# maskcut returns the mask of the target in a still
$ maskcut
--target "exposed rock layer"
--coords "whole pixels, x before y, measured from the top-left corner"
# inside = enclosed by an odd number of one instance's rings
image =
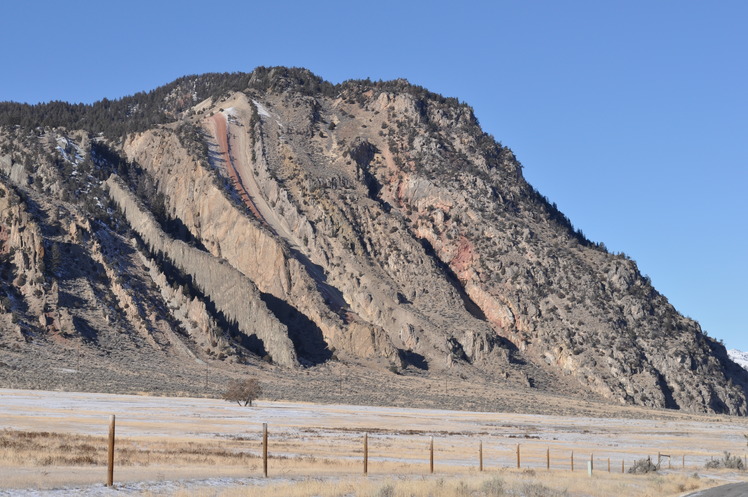
[[[748,374],[729,359],[723,346],[703,334],[698,324],[678,313],[627,257],[608,253],[603,246],[587,241],[552,204],[526,183],[514,154],[481,131],[470,107],[402,82],[348,82],[334,87],[303,71],[278,68],[249,74],[185,78],[153,93],[149,100],[115,103],[111,110],[133,116],[132,127],[101,127],[101,121],[84,114],[76,123],[101,136],[60,128],[33,114],[17,118],[28,127],[3,127],[0,136],[0,163],[6,194],[0,201],[0,252],[3,256],[3,337],[23,343],[33,337],[60,337],[59,347],[81,339],[87,346],[105,347],[126,337],[129,347],[202,361],[252,362],[252,353],[264,349],[278,364],[312,366],[339,359],[360,367],[389,368],[402,374],[475,376],[505,384],[607,398],[616,402],[708,412],[747,413]],[[112,172],[123,181],[110,180],[103,184]],[[132,229],[146,244],[133,239]]]
[[[161,230],[151,214],[138,206],[137,202],[125,186],[115,177],[111,177],[105,184],[112,198],[122,210],[128,222],[154,252],[162,254],[181,270],[192,278],[196,286],[214,302],[218,310],[237,323],[238,328],[245,334],[257,336],[263,343],[265,348],[278,363],[287,366],[295,366],[297,362],[293,346],[288,336],[288,329],[272,315],[261,300],[258,290],[248,278],[231,266],[210,254],[188,245],[184,242],[170,238]]]

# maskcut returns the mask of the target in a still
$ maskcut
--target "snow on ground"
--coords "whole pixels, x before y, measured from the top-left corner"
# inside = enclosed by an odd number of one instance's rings
[[[265,107],[260,103],[255,100],[252,100],[252,101],[256,107],[259,115],[265,117],[271,117],[271,115]]]
[[[181,491],[185,491],[196,488],[213,490],[219,492],[240,487],[251,487],[255,488],[271,485],[299,483],[308,481],[309,477],[293,476],[273,477],[268,478],[260,477],[232,478],[228,477],[190,480],[189,482],[169,480],[115,483],[113,487],[109,488],[102,484],[74,486],[69,486],[52,489],[18,489],[6,490],[0,489],[0,497],[67,497],[71,496],[88,497],[118,497],[148,495],[153,496],[169,496]],[[357,477],[349,478],[343,478],[336,476],[315,476],[315,480],[330,483],[349,480],[355,483]],[[411,478],[420,480],[440,478],[438,475],[418,475]],[[388,475],[368,475],[367,481],[388,479]],[[408,479],[400,475],[399,479]]]
[[[57,139],[58,146],[56,148],[60,153],[65,160],[76,165],[84,159],[82,150],[79,146],[67,138],[60,136]],[[70,155],[68,152],[72,147],[73,155]]]
[[[726,352],[728,352],[728,356],[736,363],[748,370],[748,352],[743,352],[735,349],[731,349]]]
[[[724,450],[742,454],[745,446],[744,433],[748,432],[748,421],[741,418],[669,415],[656,419],[636,419],[577,417],[343,405],[320,405],[297,402],[257,401],[255,407],[247,408],[216,399],[151,397],[147,396],[0,389],[0,427],[18,430],[76,433],[103,436],[107,433],[109,414],[116,414],[118,437],[139,437],[168,440],[245,440],[247,452],[257,453],[263,423],[267,423],[276,456],[329,458],[342,461],[356,460],[363,432],[369,433],[370,462],[387,461],[416,465],[425,464],[428,439],[433,436],[438,453],[438,464],[467,468],[475,466],[477,440],[483,442],[485,462],[488,467],[513,466],[515,445],[519,442],[530,466],[545,467],[545,450],[549,447],[558,467],[565,465],[572,449],[580,462],[592,454],[601,461],[609,457],[619,468],[622,458],[628,463],[661,452],[673,455],[673,465],[679,469],[683,453],[690,468],[701,468],[710,457],[719,457]],[[117,495],[137,495],[147,491],[155,495],[174,493],[185,485],[221,486],[258,485],[258,479],[230,477],[182,480],[176,475],[167,474],[155,482],[123,483],[117,486]],[[0,496],[116,495],[113,490],[93,485],[47,491],[0,491]]]
[[[641,454],[656,453],[663,448],[665,438],[672,451],[705,450],[712,446],[736,450],[745,446],[743,434],[748,428],[744,419],[720,417],[706,423],[696,419],[666,420],[577,417],[403,408],[341,405],[319,405],[296,402],[257,401],[255,407],[247,408],[216,399],[152,397],[146,396],[0,389],[0,426],[11,429],[58,431],[96,435],[105,434],[109,415],[116,414],[118,422],[118,435],[139,437],[143,436],[212,438],[257,435],[266,422],[273,432],[285,436],[313,436],[317,438],[357,439],[365,432],[380,439],[434,436],[449,439],[451,443],[470,444],[480,437],[489,443],[504,444],[547,445],[551,440],[554,445]]]
[[[117,483],[111,488],[101,484],[82,486],[68,486],[52,489],[20,489],[0,490],[0,497],[61,497],[78,496],[91,497],[138,496],[146,494],[151,495],[171,495],[181,490],[185,490],[191,487],[203,487],[214,488],[218,491],[233,487],[248,486],[257,487],[270,484],[293,482],[294,478],[255,478],[216,478],[200,480],[189,480],[189,486],[182,481],[173,481],[169,480]]]

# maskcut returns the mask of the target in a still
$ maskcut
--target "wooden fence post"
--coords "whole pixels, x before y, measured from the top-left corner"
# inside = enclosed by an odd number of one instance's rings
[[[263,474],[267,479],[268,473],[268,440],[267,423],[263,423]]]
[[[625,464],[624,459],[622,459],[621,464],[621,472],[622,474],[625,473]]]
[[[430,439],[430,449],[429,447],[430,453],[430,473],[432,473],[433,475],[434,469],[434,440],[433,435]]]
[[[682,469],[685,469],[685,455],[682,455]]]
[[[571,451],[571,471],[574,472],[574,453],[575,452]]]
[[[594,460],[592,452],[590,455],[590,466],[591,470],[594,470]]]
[[[107,476],[107,487],[113,487],[114,454],[115,434],[115,415],[110,415],[109,422],[108,447],[108,461],[107,465],[108,469]]]
[[[483,446],[482,441],[483,440],[479,441],[479,471],[483,472]]]
[[[368,433],[365,433],[364,438],[364,445],[363,450],[364,448],[363,470],[364,475],[368,475]]]
[[[521,466],[521,465],[520,444],[517,444],[516,449],[516,458],[517,468],[518,470]]]
[[[547,448],[546,455],[546,464],[547,470],[550,470],[550,450],[551,449]]]
[[[611,470],[611,465],[610,458],[608,458],[608,471],[610,474]]]

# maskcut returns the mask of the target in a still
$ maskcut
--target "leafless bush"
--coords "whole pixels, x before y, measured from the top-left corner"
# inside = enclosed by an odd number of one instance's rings
[[[391,484],[386,484],[381,487],[380,487],[375,495],[377,496],[375,497],[394,497],[395,493],[395,487]]]
[[[485,495],[487,497],[500,497],[505,495],[505,490],[504,483],[502,479],[498,477],[494,477],[494,478],[484,481],[481,487],[481,495]]]
[[[519,495],[523,497],[568,497],[568,492],[552,489],[540,483],[536,483],[526,483],[521,486]]]
[[[646,474],[652,472],[656,472],[659,468],[651,461],[650,457],[645,459],[640,459],[634,462],[634,463],[628,470],[628,474]]]
[[[229,382],[227,390],[223,394],[222,398],[227,401],[232,402],[236,402],[240,405],[251,406],[253,401],[257,399],[262,394],[262,389],[256,378],[249,378],[244,380],[233,380]]]
[[[744,464],[742,458],[738,456],[732,456],[729,452],[725,451],[722,459],[716,459],[712,458],[706,463],[705,467],[709,469],[717,469],[721,468],[743,470],[744,468]]]

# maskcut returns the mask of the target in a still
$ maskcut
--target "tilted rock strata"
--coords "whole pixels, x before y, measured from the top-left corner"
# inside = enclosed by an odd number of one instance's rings
[[[252,281],[260,291],[288,304],[306,317],[323,337],[324,344],[303,335],[297,338],[300,347],[314,348],[312,355],[323,353],[328,344],[334,348],[360,355],[365,350],[364,357],[396,357],[395,350],[379,327],[369,325],[365,333],[352,334],[344,319],[326,303],[318,282],[309,274],[309,270],[279,239],[257,222],[243,214],[217,185],[213,174],[190,156],[181,146],[176,136],[166,129],[156,133],[148,132],[129,140],[125,146],[128,157],[136,161],[158,180],[159,187],[165,195],[170,215],[180,220],[214,256],[222,258]]]
[[[193,358],[239,359],[221,314],[247,334],[260,337],[277,363],[310,366],[338,359],[357,368],[377,367],[414,375],[459,375],[493,382],[610,399],[616,402],[708,412],[746,414],[748,374],[729,359],[722,345],[703,334],[697,323],[679,314],[626,256],[611,254],[576,231],[562,213],[523,179],[521,166],[511,151],[481,131],[470,107],[400,81],[377,83],[356,80],[333,86],[301,69],[261,68],[250,74],[187,77],[148,95],[68,111],[87,131],[70,131],[48,121],[63,113],[9,106],[0,119],[17,114],[21,123],[43,122],[36,127],[5,126],[0,134],[0,171],[27,202],[0,231],[10,266],[3,284],[13,296],[1,318],[17,327],[16,336],[29,341],[40,330],[53,337],[81,336],[94,348],[118,343],[123,336],[133,345]],[[100,183],[114,171],[128,184],[110,194],[120,204],[134,191],[144,203],[133,201],[124,220],[112,209]],[[43,264],[53,247],[64,247],[61,261],[81,265],[53,270]],[[131,227],[152,247],[148,249],[131,240]],[[238,289],[248,295],[246,303],[231,299]],[[106,123],[110,111],[125,121]],[[34,276],[18,280],[17,268]],[[150,208],[155,217],[142,224]]]
[[[277,321],[261,301],[256,287],[241,273],[226,263],[208,253],[192,247],[181,241],[172,239],[161,230],[151,214],[140,208],[126,186],[113,177],[106,182],[109,193],[122,210],[135,231],[140,235],[153,251],[163,254],[180,269],[191,276],[197,286],[215,302],[216,307],[230,319],[235,321],[241,331],[248,335],[255,335],[261,340],[275,362],[288,366],[297,365],[297,358],[285,326]]]

